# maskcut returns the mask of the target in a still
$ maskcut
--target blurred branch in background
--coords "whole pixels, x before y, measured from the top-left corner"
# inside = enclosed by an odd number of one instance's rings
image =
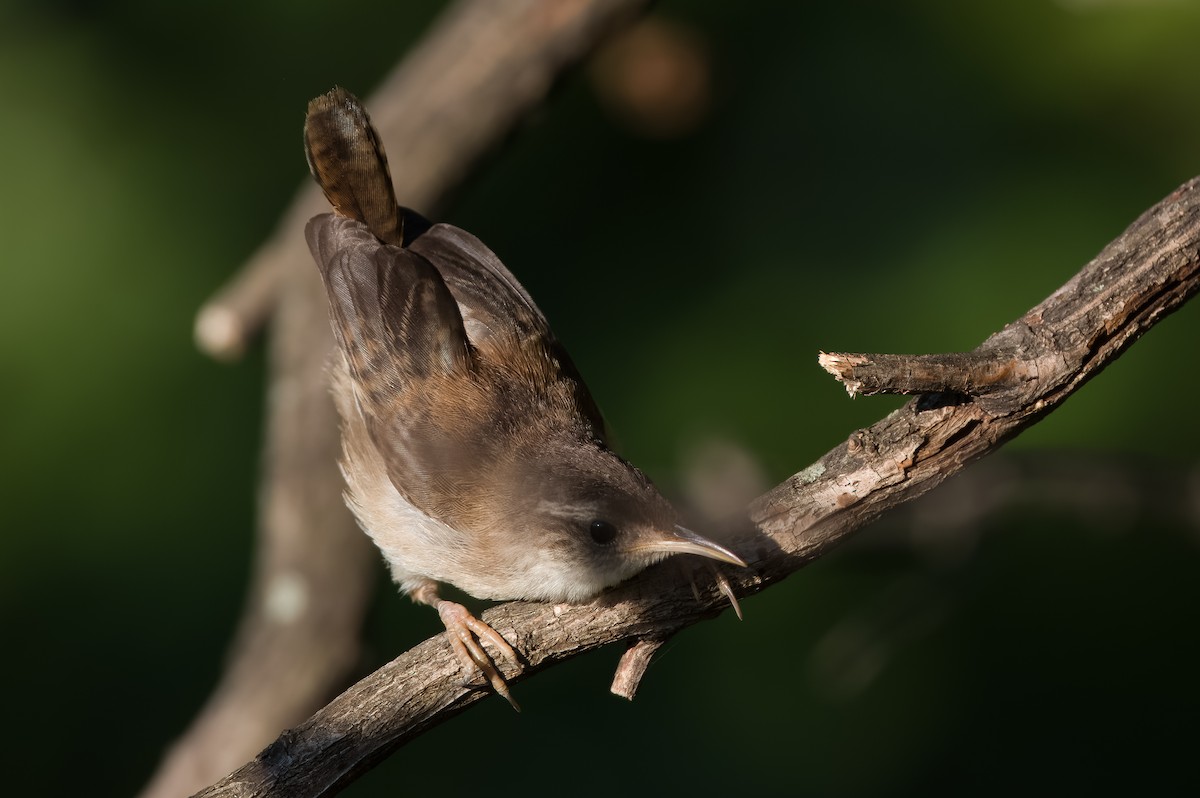
[[[854,541],[853,548],[862,552],[905,551],[932,568],[952,568],[970,559],[990,529],[1017,514],[1075,523],[1099,535],[1117,536],[1136,532],[1140,526],[1153,525],[1189,530],[1200,543],[1200,466],[1195,463],[1170,464],[1141,457],[1119,457],[1109,454],[1011,453],[981,463],[947,482],[939,491],[888,515]]]
[[[808,674],[824,695],[844,702],[862,694],[917,640],[933,636],[962,611],[979,587],[981,569],[989,567],[982,551],[988,537],[1010,534],[1017,528],[1035,529],[1048,520],[1050,526],[1078,528],[1089,536],[1108,539],[1141,534],[1152,528],[1176,529],[1192,543],[1200,543],[1200,465],[1104,454],[1006,452],[974,465],[930,493],[887,514],[847,542],[844,553],[858,561],[888,560],[891,577],[882,588],[857,596],[852,609],[832,622],[808,655]],[[1006,575],[1013,583],[1029,577],[1028,573],[1016,572]],[[1098,568],[1081,554],[1080,568]],[[913,567],[894,567],[897,559]]]
[[[186,795],[232,770],[284,729],[304,719],[341,685],[358,659],[361,629],[377,554],[369,539],[359,531],[341,499],[342,481],[337,469],[338,424],[325,379],[324,364],[332,342],[325,299],[303,237],[303,224],[326,207],[318,189],[313,184],[302,190],[273,235],[228,286],[199,312],[196,325],[197,344],[216,358],[236,357],[269,317],[271,321],[269,390],[256,562],[247,604],[222,680],[193,724],[167,755],[142,795],[151,798]],[[614,26],[633,17],[643,0],[583,0],[565,3],[524,0],[501,3],[467,0],[450,7],[422,42],[382,84],[368,105],[385,140],[402,203],[429,213],[550,89],[559,73],[585,55]]]
[[[1200,291],[1200,178],[1195,178],[1149,210],[1053,295],[977,347],[973,354],[1011,361],[1021,378],[979,398],[932,394],[916,398],[867,429],[859,430],[812,465],[751,503],[739,534],[730,544],[751,566],[725,575],[735,595],[747,596],[778,583],[880,515],[922,495],[1042,419],[1121,354],[1148,329]],[[284,733],[251,762],[201,794],[208,796],[308,796],[335,793],[408,741],[487,695],[486,687],[463,685],[456,659],[440,634],[407,652],[340,695],[303,724]],[[525,662],[504,664],[504,676],[511,684],[543,668],[616,641],[628,641],[633,653],[622,660],[617,689],[630,696],[653,651],[679,630],[723,611],[725,599],[711,581],[695,575],[692,590],[668,567],[659,567],[610,591],[591,604],[576,606],[510,602],[483,613],[483,620],[513,643]],[[835,635],[824,659],[837,660],[870,635]],[[915,634],[938,619],[934,612],[911,614],[916,623],[891,624],[893,635]],[[860,670],[859,681],[871,678],[869,667]]]

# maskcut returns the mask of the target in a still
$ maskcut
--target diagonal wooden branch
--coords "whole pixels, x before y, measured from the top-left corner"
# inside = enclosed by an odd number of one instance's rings
[[[1141,217],[1057,292],[975,349],[975,353],[1012,361],[1020,379],[1009,388],[978,398],[922,396],[862,431],[750,505],[741,535],[731,544],[752,567],[726,573],[737,595],[753,594],[783,579],[886,510],[921,495],[1044,417],[1154,325],[1200,290],[1200,180],[1189,181]],[[410,650],[342,694],[303,724],[281,736],[250,763],[200,794],[208,796],[299,796],[332,794],[415,736],[485,696],[480,688],[460,685],[458,665],[441,634]],[[506,677],[517,682],[542,668],[612,642],[645,639],[647,648],[695,622],[722,612],[725,601],[709,579],[697,598],[670,568],[660,567],[582,607],[509,602],[483,615],[526,658],[523,668],[506,668]]]

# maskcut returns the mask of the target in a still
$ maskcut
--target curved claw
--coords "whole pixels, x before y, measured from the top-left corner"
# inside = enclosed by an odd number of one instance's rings
[[[713,567],[715,574],[718,589],[728,600],[739,621],[743,620],[743,616],[740,605],[727,576],[720,569]]]

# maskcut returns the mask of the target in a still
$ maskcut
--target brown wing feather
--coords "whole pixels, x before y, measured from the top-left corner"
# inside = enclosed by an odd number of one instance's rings
[[[459,306],[470,342],[484,355],[499,359],[513,356],[524,348],[526,358],[544,363],[546,380],[564,379],[573,382],[573,395],[580,410],[593,427],[595,439],[603,442],[606,434],[603,418],[582,377],[567,352],[554,335],[545,317],[523,286],[491,250],[472,234],[447,224],[436,224],[409,245],[410,251],[424,256],[440,273]]]
[[[311,220],[305,233],[326,287],[334,333],[347,371],[338,381],[340,393],[354,396],[350,402],[339,398],[339,409],[353,441],[365,434],[383,462],[393,486],[414,505],[436,517],[443,515],[436,508],[454,488],[446,480],[468,475],[481,450],[475,441],[487,442],[478,425],[492,415],[474,377],[474,359],[458,306],[436,269],[422,256],[378,241],[363,223],[326,213]],[[353,457],[352,447],[347,447],[347,457]]]
[[[398,247],[381,244],[362,223],[327,213],[312,219],[306,227],[306,237],[326,287],[334,333],[361,394],[380,406],[371,410],[382,410],[385,397],[412,382],[436,374],[463,373],[470,367],[470,350],[459,309],[437,270],[423,257]]]

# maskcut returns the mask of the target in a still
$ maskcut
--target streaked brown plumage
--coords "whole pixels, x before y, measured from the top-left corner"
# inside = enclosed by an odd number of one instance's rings
[[[439,609],[465,668],[480,667],[497,690],[512,700],[495,666],[475,640],[485,639],[515,661],[516,654],[501,637],[459,605],[438,598],[437,583],[446,581],[479,598],[582,602],[674,552],[694,553],[742,565],[736,555],[676,525],[674,511],[642,473],[607,448],[603,421],[578,372],[530,296],[499,259],[474,236],[450,225],[430,223],[396,203],[381,142],[354,95],[337,88],[310,103],[304,138],[309,165],[337,213],[317,216],[305,232],[325,284],[339,355],[334,360],[334,393],[343,422],[343,469],[348,485],[348,503],[383,553],[404,592]]]

